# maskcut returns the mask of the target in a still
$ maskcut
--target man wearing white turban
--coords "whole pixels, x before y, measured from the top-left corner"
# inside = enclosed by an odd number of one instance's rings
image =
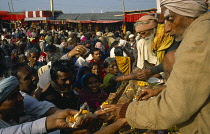
[[[205,0],[161,0],[161,7],[164,11],[165,19],[165,23],[170,25],[167,32],[182,41],[175,54],[175,62],[173,66],[173,69],[167,82],[167,87],[156,97],[152,98],[147,101],[143,101],[133,102],[129,104],[127,103],[123,105],[106,105],[102,108],[112,108],[115,114],[121,117],[125,117],[132,128],[147,129],[152,129],[156,130],[161,129],[166,129],[174,125],[179,126],[181,134],[208,134],[210,131],[210,85],[209,81],[210,77],[210,64],[209,60],[210,52],[210,48],[209,44],[210,40],[209,36],[210,34],[210,12],[206,13],[208,6]]]
[[[206,4],[205,0],[161,0],[161,6],[165,6],[168,9],[180,15],[190,17],[196,18],[200,16],[202,14],[206,13],[206,12],[208,9],[207,2]]]

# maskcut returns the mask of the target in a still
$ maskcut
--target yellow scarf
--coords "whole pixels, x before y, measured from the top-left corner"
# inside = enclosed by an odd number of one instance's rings
[[[174,38],[167,33],[164,32],[164,24],[158,24],[158,25],[155,38],[154,39],[152,47],[152,50],[157,52],[157,56],[159,61],[159,63],[161,63],[165,55],[165,50],[170,47],[173,42]]]
[[[115,59],[116,59],[119,70],[125,75],[132,73],[131,72],[131,64],[130,57],[116,56],[115,55]]]

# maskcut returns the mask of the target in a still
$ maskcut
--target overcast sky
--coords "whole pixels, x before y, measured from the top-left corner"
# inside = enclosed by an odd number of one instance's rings
[[[54,9],[57,10],[61,10],[65,13],[90,13],[94,12],[95,13],[111,11],[122,11],[122,0],[54,0]],[[0,10],[6,11],[10,11],[9,10],[8,2],[9,3],[12,10],[11,1],[12,1],[14,9],[14,11],[33,11],[38,10],[38,8],[41,10],[50,10],[50,0],[0,0]],[[138,10],[153,8],[156,8],[156,0],[124,0],[125,6],[125,11]]]

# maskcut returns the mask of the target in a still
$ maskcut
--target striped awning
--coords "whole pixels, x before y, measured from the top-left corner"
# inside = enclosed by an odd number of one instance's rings
[[[24,21],[36,21],[49,20],[51,18],[49,17],[35,17],[33,18],[25,18]]]

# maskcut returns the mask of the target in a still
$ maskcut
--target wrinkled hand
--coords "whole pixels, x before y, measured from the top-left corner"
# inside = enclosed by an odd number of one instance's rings
[[[76,55],[84,55],[86,52],[86,50],[84,46],[82,45],[78,45],[76,46],[75,46],[73,50],[71,50],[68,54],[68,58],[70,58]]]
[[[114,99],[116,98],[117,94],[118,93],[110,93],[106,101],[107,102],[109,103],[110,102]]]
[[[112,116],[116,117],[117,120],[120,116],[119,114],[120,114],[121,107],[124,105],[120,104],[110,104],[102,106],[102,109],[105,111],[110,111],[106,113],[110,113]],[[111,114],[110,112],[111,110]]]
[[[47,117],[46,122],[46,126],[47,130],[58,129],[62,129],[71,127],[68,125],[70,124],[66,122],[66,118],[71,115],[74,115],[78,113],[78,111],[70,109],[67,109],[63,110],[59,110],[55,113]]]
[[[111,109],[107,109],[105,110],[99,110],[95,111],[94,115],[95,115],[96,118],[103,120],[103,122],[108,122],[112,120],[114,116],[114,115],[109,114],[115,110]]]
[[[139,101],[143,100],[147,100],[151,97],[156,96],[161,92],[159,89],[146,89],[140,93],[138,99],[137,97],[137,101],[141,100]]]
[[[136,70],[135,75],[136,75],[135,78],[141,80],[147,80],[152,74],[151,70],[149,69],[145,69],[141,70]]]

